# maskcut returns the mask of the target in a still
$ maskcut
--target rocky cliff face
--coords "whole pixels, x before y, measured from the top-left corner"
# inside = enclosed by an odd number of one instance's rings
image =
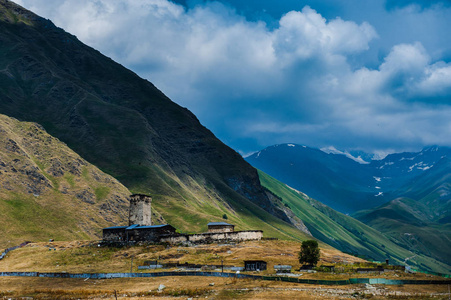
[[[109,225],[125,223],[127,219],[129,190],[115,179],[87,162],[57,139],[47,134],[39,124],[22,122],[0,114],[0,232],[0,245],[9,241],[22,242],[26,239],[33,240],[41,240],[51,238],[61,239],[82,238],[100,238],[102,228]]]
[[[75,37],[54,26],[50,21],[41,18],[9,1],[0,0],[0,112],[19,119],[39,123],[51,134],[62,140],[83,157],[118,179],[135,192],[154,194],[157,207],[163,198],[174,203],[202,203],[213,200],[213,207],[225,206],[233,211],[230,201],[237,201],[244,205],[249,201],[277,216],[285,214],[272,204],[261,187],[256,170],[243,160],[240,155],[217,139],[209,130],[202,126],[193,114],[170,100],[152,84],[91,48],[83,44]]]

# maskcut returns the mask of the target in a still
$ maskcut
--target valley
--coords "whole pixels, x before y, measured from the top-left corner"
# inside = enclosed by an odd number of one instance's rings
[[[404,253],[397,258],[402,260],[409,257],[408,253],[415,253],[417,258],[423,257],[422,261],[416,263],[418,269],[437,270],[437,262],[442,265],[439,269],[448,274],[451,269],[449,251],[451,247],[451,234],[449,221],[451,200],[451,172],[451,149],[444,147],[428,147],[419,152],[391,154],[382,159],[363,163],[342,154],[327,153],[320,150],[293,144],[283,144],[269,147],[246,158],[252,165],[297,190],[302,191],[298,197],[310,198],[315,207],[327,214],[336,222],[343,224],[361,241],[362,225],[378,232],[379,238],[363,238],[363,243],[376,243],[375,251],[387,255],[393,255],[395,248],[402,249]],[[332,245],[340,243],[321,233],[312,235]],[[301,200],[289,202],[290,208],[301,207]],[[391,242],[389,247],[386,242],[377,243],[380,238]],[[263,185],[267,187],[273,184],[263,179]],[[349,251],[344,244],[338,247],[344,251]],[[351,214],[354,219],[343,214]],[[334,211],[328,207],[334,208],[340,212]],[[279,183],[279,189],[284,187]],[[289,199],[288,195],[282,198]],[[355,223],[356,219],[362,222]]]
[[[392,286],[374,286],[368,283],[350,283],[349,278],[370,278],[426,280],[444,279],[430,275],[391,270],[380,274],[357,274],[356,268],[380,265],[386,261],[415,270],[451,274],[451,222],[451,149],[444,147],[430,147],[415,153],[392,154],[380,160],[364,161],[371,157],[361,153],[353,158],[295,144],[283,144],[269,147],[244,159],[240,154],[221,141],[186,108],[175,103],[154,85],[45,19],[9,0],[0,0],[0,251],[29,241],[25,246],[6,253],[0,261],[0,272],[104,273],[146,273],[137,267],[153,260],[175,263],[242,266],[246,260],[266,260],[269,269],[245,274],[274,276],[274,265],[291,265],[296,278],[319,280],[344,280],[348,286],[330,287],[290,282],[211,277],[118,278],[105,280],[64,278],[0,277],[0,297],[31,297],[35,299],[122,298],[131,299],[197,297],[216,299],[264,299],[320,297],[326,299],[366,297],[383,300],[385,296],[441,299],[447,296],[444,285]],[[101,240],[103,228],[116,226],[172,224],[173,234],[193,235],[207,231],[208,222],[227,222],[234,225],[236,231],[259,230],[258,241],[236,242],[188,244],[139,242],[105,246]],[[332,267],[337,271],[301,272],[298,257],[300,242],[311,239],[318,240],[321,251],[320,265]],[[147,224],[128,224],[129,198],[133,193],[152,196],[151,222]],[[162,283],[168,288],[157,291]]]

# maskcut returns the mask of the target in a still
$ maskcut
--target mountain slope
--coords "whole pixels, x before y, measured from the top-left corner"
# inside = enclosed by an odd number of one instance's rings
[[[388,236],[399,244],[415,253],[423,253],[440,261],[447,262],[451,262],[451,254],[449,250],[451,247],[451,221],[441,223],[430,221],[431,217],[435,216],[431,212],[431,208],[417,201],[407,198],[399,198],[374,209],[367,210],[356,213],[354,217]]]
[[[402,264],[406,263],[414,268],[445,273],[448,273],[451,268],[451,264],[442,262],[422,253],[416,249],[403,247],[402,243],[398,243],[398,239],[389,238],[378,231],[349,216],[345,215],[334,210],[298,191],[262,172],[259,172],[262,185],[273,193],[278,196],[283,205],[290,208],[297,217],[303,222],[314,237],[342,251],[364,256],[375,260],[382,261],[389,258],[392,264]],[[443,247],[443,251],[447,251],[447,247]]]
[[[83,157],[122,182],[134,192],[150,193],[154,198],[154,206],[179,229],[186,231],[201,231],[212,218],[221,219],[223,214],[230,215],[241,230],[251,226],[242,219],[245,214],[256,214],[264,224],[273,216],[289,222],[285,213],[273,205],[259,183],[257,171],[242,159],[240,155],[217,139],[209,130],[202,126],[192,113],[174,103],[150,83],[93,49],[83,44],[73,36],[56,27],[49,21],[41,18],[9,1],[0,0],[0,112],[19,119],[39,123],[51,134],[64,142]],[[177,217],[182,210],[184,218]],[[290,227],[282,221],[280,226]],[[262,208],[267,214],[260,212]]]
[[[53,238],[61,240],[74,239],[96,239],[101,237],[101,229],[106,226],[121,223],[128,218],[128,197],[130,192],[114,178],[102,172],[97,168],[87,162],[57,139],[49,135],[38,124],[21,122],[0,114],[0,233],[0,249],[16,245],[26,240],[37,241],[47,240]]]
[[[304,146],[292,144],[283,144],[269,147],[246,158],[247,161],[257,168],[279,180],[303,192],[329,206],[344,213],[352,212],[369,207],[369,202],[374,206],[387,202],[381,197],[374,197],[378,192],[374,185],[375,181],[371,172],[367,165],[363,165],[343,155],[329,154],[322,151]]]
[[[267,148],[246,158],[251,164],[274,177],[331,207],[345,213],[352,213],[354,217],[389,237],[391,241],[417,255],[421,254],[450,265],[451,257],[448,250],[451,246],[450,236],[451,212],[451,149],[444,147],[428,147],[419,152],[391,154],[381,160],[374,160],[369,163],[361,164],[337,151],[328,153],[303,146],[291,144],[284,144]],[[329,241],[330,244],[343,250],[343,246],[339,246]],[[323,205],[314,205],[318,208],[327,207]]]
[[[274,177],[307,194],[327,205],[344,213],[353,213],[360,210],[373,208],[388,202],[399,197],[408,197],[419,201],[429,195],[427,206],[434,209],[435,218],[441,218],[451,214],[450,206],[451,194],[449,188],[451,184],[451,166],[449,162],[451,157],[451,149],[444,147],[430,147],[415,153],[403,153],[391,154],[381,160],[374,160],[369,163],[360,164],[344,155],[324,152],[320,150],[292,144],[283,144],[269,147],[246,158],[249,163]]]

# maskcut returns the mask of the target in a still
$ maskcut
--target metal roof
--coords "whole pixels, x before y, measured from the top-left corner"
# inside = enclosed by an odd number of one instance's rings
[[[274,269],[278,269],[285,270],[285,269],[287,270],[292,269],[292,266],[290,265],[274,265]]]
[[[135,224],[128,226],[126,229],[126,230],[130,230],[140,226],[139,224]]]
[[[206,225],[208,226],[234,226],[234,225],[224,222],[211,222]]]
[[[159,225],[145,226],[140,226],[136,229],[145,229],[160,228],[169,226],[172,227],[174,227],[168,224],[161,224],[163,225]]]
[[[126,226],[115,226],[104,228],[102,229],[123,229],[127,230],[138,229],[145,229],[160,228],[168,226],[172,227],[174,227],[168,224],[156,225],[148,226],[144,226],[137,224],[132,224],[134,225]]]
[[[113,227],[102,228],[105,229],[124,229],[128,227],[129,226],[111,226]]]

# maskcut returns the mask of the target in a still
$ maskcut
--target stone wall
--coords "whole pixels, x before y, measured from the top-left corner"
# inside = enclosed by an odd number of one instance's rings
[[[191,234],[182,234],[163,237],[160,240],[160,242],[166,242],[172,244],[179,244],[190,243],[199,244],[206,243],[229,242],[238,242],[250,240],[260,240],[263,236],[263,231],[257,230],[255,231],[245,231],[227,232],[213,233]]]
[[[140,228],[129,230],[128,234],[129,236],[129,240],[132,241],[144,241],[157,242],[159,241],[161,236],[170,235],[171,235],[175,234],[175,230],[176,229],[171,226],[165,226],[167,227],[155,228]]]
[[[127,240],[125,228],[106,228],[104,229],[103,230],[103,240],[108,241],[125,241]]]

